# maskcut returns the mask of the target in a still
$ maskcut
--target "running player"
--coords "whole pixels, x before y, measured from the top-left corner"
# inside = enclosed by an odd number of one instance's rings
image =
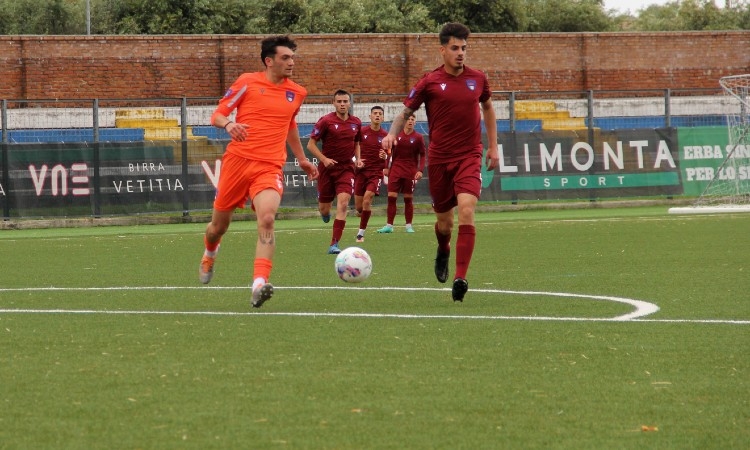
[[[259,309],[273,294],[273,287],[269,282],[276,243],[274,235],[275,217],[280,204],[283,191],[283,168],[287,158],[287,143],[311,181],[318,178],[317,168],[306,159],[295,119],[307,94],[305,89],[291,80],[294,64],[295,42],[287,36],[272,36],[261,41],[261,58],[266,71],[242,74],[233,84],[219,103],[211,119],[212,125],[226,130],[231,137],[223,157],[211,221],[208,225],[204,237],[205,250],[199,268],[200,283],[208,284],[213,277],[215,261],[222,237],[227,232],[235,209],[244,207],[249,198],[257,219],[258,235],[254,259],[251,306]],[[228,118],[236,110],[234,122]]]
[[[455,275],[452,288],[453,301],[462,301],[468,289],[467,273],[475,245],[475,235],[474,216],[477,202],[481,192],[481,169],[483,153],[481,123],[482,115],[486,125],[488,144],[486,156],[487,170],[494,170],[499,164],[497,141],[496,117],[491,100],[491,91],[486,74],[466,66],[467,40],[471,31],[460,23],[448,23],[441,30],[439,37],[443,65],[428,73],[413,87],[404,103],[405,107],[402,113],[395,118],[388,135],[383,140],[383,148],[387,151],[391,150],[410,115],[424,103],[429,126],[428,167],[428,183],[436,216],[435,233],[438,245],[434,269],[437,280],[444,284],[449,276],[448,264],[451,250],[450,246],[454,224],[454,209],[457,208],[458,222]]]
[[[363,167],[360,155],[361,127],[360,119],[350,114],[351,98],[348,92],[340,89],[334,93],[333,104],[335,111],[321,117],[313,128],[307,147],[311,154],[318,159],[319,180],[317,185],[319,210],[323,222],[328,223],[330,219],[333,200],[337,202],[331,241],[328,250],[328,254],[337,254],[341,251],[338,244],[343,234],[350,201],[354,186],[355,167]],[[322,150],[317,147],[317,141],[322,141]]]
[[[379,193],[384,173],[385,161],[387,154],[382,148],[382,139],[387,135],[387,131],[381,125],[384,119],[384,110],[382,106],[372,106],[370,114],[370,125],[362,126],[362,140],[360,144],[360,149],[363,166],[356,171],[354,188],[355,208],[360,216],[360,224],[356,239],[358,243],[364,242],[364,236],[372,211],[373,198]]]
[[[414,214],[413,195],[417,182],[422,178],[425,165],[425,159],[426,151],[423,136],[414,130],[416,119],[413,113],[407,121],[402,132],[397,136],[397,145],[393,148],[388,161],[388,166],[384,171],[384,175],[388,176],[388,186],[387,218],[386,225],[382,228],[377,230],[378,233],[392,233],[394,221],[396,215],[398,194],[402,193],[404,199],[405,231],[409,233],[415,233],[412,224]]]

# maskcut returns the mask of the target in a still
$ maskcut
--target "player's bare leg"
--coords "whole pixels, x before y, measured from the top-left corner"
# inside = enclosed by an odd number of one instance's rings
[[[213,210],[211,222],[207,226],[204,238],[205,249],[199,267],[199,279],[201,283],[208,284],[212,279],[214,272],[214,266],[216,257],[222,237],[227,232],[234,211],[219,211]]]
[[[330,220],[331,216],[330,212],[332,207],[332,202],[327,202],[329,203],[320,203],[318,204],[320,216],[324,223],[328,223]]]
[[[361,217],[361,215],[364,209],[364,196],[355,195],[354,198],[354,208],[358,217]]]
[[[252,291],[252,307],[259,308],[273,296],[273,287],[270,281],[271,268],[276,245],[274,229],[275,225],[275,217],[281,201],[281,195],[273,189],[267,189],[257,194],[253,199],[253,204],[256,212],[258,237],[256,243]]]

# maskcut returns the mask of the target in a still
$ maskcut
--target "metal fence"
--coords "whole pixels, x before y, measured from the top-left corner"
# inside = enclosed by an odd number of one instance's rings
[[[148,140],[141,127],[118,126],[118,113],[123,121],[131,114],[136,119],[138,111],[149,110],[161,116],[142,117],[154,120],[176,121],[181,130],[180,136],[167,135],[158,137],[188,139],[192,130],[195,135],[216,138],[229,138],[222,130],[212,129],[209,119],[220,98],[200,98],[124,99],[76,99],[0,100],[0,136],[2,143],[15,144],[34,142],[71,142],[77,139],[81,142],[115,142]],[[540,131],[542,126],[539,118],[527,118],[537,113],[554,112],[584,121],[585,127],[605,129],[651,127],[725,125],[725,117],[733,106],[718,87],[713,89],[559,92],[493,92],[493,99],[500,131]],[[370,107],[381,104],[386,110],[386,122],[400,111],[405,94],[358,95],[354,94],[352,112],[366,123]],[[309,96],[299,113],[298,123],[312,125],[323,115],[332,111],[330,96]],[[422,108],[417,114],[418,122],[426,122],[425,112]],[[537,105],[528,110],[522,109],[529,103]],[[554,111],[547,110],[549,103],[553,103]],[[526,113],[519,116],[519,107]]]
[[[189,213],[210,210],[223,151],[229,137],[224,130],[211,126],[210,119],[219,98],[166,98],[162,99],[76,99],[2,100],[0,104],[0,149],[1,157],[0,199],[4,218],[62,216],[100,216],[165,212]],[[501,168],[492,173],[484,173],[482,201],[507,202],[580,198],[592,200],[612,197],[693,195],[695,189],[685,183],[695,181],[686,170],[692,161],[680,152],[681,146],[700,147],[723,145],[720,133],[726,133],[726,116],[736,106],[718,89],[560,92],[493,92],[502,159]],[[291,157],[285,168],[286,186],[283,207],[313,207],[316,203],[315,188]],[[372,105],[384,106],[387,124],[402,108],[403,94],[358,95],[354,93],[352,112],[366,124]],[[330,96],[309,96],[297,118],[303,139],[308,138],[314,122],[333,110]],[[423,107],[417,113],[417,131],[429,135]],[[419,183],[415,200],[428,204],[427,182]],[[626,174],[632,181],[622,184]]]

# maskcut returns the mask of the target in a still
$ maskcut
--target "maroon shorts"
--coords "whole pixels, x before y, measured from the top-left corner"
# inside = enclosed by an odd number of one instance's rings
[[[395,178],[389,176],[387,189],[389,193],[413,194],[417,181],[412,178],[397,177]]]
[[[457,195],[463,193],[470,194],[478,198],[481,194],[481,156],[464,158],[458,161],[442,164],[428,164],[429,188],[432,199],[433,208],[436,213],[441,213],[449,211],[457,205]]]
[[[378,194],[381,186],[383,174],[381,169],[377,171],[360,170],[356,172],[354,186],[354,196],[363,196],[367,190]]]
[[[319,175],[317,187],[318,191],[318,202],[323,203],[330,203],[336,198],[338,194],[344,193],[352,195],[354,186],[354,163],[344,164],[338,163],[326,168],[323,164],[318,165]]]

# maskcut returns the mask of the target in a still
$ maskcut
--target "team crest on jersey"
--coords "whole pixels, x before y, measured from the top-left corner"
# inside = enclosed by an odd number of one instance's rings
[[[355,124],[351,124],[351,129],[352,131],[356,131],[357,128]]]
[[[415,140],[414,138],[410,138],[410,143],[413,144],[414,144]]]
[[[293,102],[295,98],[295,93],[291,91],[286,91],[286,98],[288,102]]]
[[[382,139],[383,139],[382,137],[378,137],[378,143],[382,143]]]
[[[414,88],[412,88],[408,95],[408,99],[409,97],[410,99],[414,97],[416,93],[416,89]]]
[[[476,88],[477,87],[476,80],[471,79],[467,79],[466,82],[467,87],[472,91],[474,91]]]

